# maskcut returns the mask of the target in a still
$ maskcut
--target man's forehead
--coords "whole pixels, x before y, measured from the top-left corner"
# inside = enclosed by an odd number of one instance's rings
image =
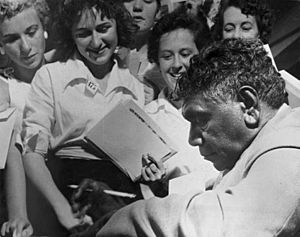
[[[210,112],[212,109],[210,105],[213,102],[211,102],[203,97],[202,95],[197,95],[186,98],[184,101],[182,109],[182,112],[185,118],[186,117],[193,116],[193,114],[197,113],[198,114],[210,113]]]

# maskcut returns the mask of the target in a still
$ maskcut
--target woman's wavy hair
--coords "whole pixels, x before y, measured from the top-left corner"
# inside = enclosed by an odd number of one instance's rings
[[[200,13],[196,16],[193,15],[186,12],[186,9],[183,7],[163,16],[154,26],[149,37],[148,42],[148,59],[151,63],[155,63],[159,66],[159,57],[158,57],[160,42],[161,37],[166,33],[171,32],[178,29],[186,29],[192,32],[196,46],[200,52],[201,48],[212,40],[207,22],[205,17]]]
[[[45,29],[50,18],[49,17],[50,13],[49,12],[49,8],[47,3],[46,0],[0,0],[0,25],[5,19],[9,19],[15,16],[24,10],[33,7],[36,11],[42,24]]]
[[[134,21],[129,12],[125,9],[123,5],[113,0],[62,0],[55,18],[54,29],[56,37],[57,45],[56,47],[60,55],[64,55],[60,59],[61,61],[65,61],[72,57],[76,49],[75,42],[72,35],[72,30],[73,26],[79,22],[82,13],[87,10],[92,9],[94,6],[98,12],[100,10],[102,19],[106,17],[109,19],[113,19],[116,21],[118,41],[118,46],[128,47],[131,42],[134,35],[138,28],[134,23]]]
[[[226,9],[232,6],[241,9],[241,12],[246,15],[250,15],[255,17],[258,27],[260,40],[265,44],[269,42],[271,36],[272,30],[272,26],[274,21],[274,17],[273,12],[266,0],[222,0],[220,10],[216,18],[216,23],[213,29],[213,36],[215,40],[221,40],[222,38],[223,27],[224,19],[224,13]]]

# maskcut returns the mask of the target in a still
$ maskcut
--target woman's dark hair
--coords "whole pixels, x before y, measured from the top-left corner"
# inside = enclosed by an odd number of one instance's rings
[[[161,0],[156,0],[158,8],[157,6],[158,11],[159,10],[161,6]],[[130,2],[134,0],[116,0],[114,1],[119,1],[123,3],[126,2]]]
[[[216,18],[216,23],[213,29],[213,36],[215,40],[220,40],[224,37],[222,37],[224,18],[224,13],[228,7],[235,7],[241,9],[241,12],[246,15],[250,15],[255,17],[257,23],[260,39],[264,44],[268,43],[271,36],[272,29],[272,25],[274,20],[272,11],[267,1],[265,0],[222,0],[220,10]]]
[[[72,34],[72,30],[73,26],[79,22],[82,13],[87,10],[94,8],[101,13],[102,18],[106,17],[109,19],[113,19],[116,21],[118,40],[118,46],[128,47],[132,39],[134,34],[138,29],[128,11],[124,8],[123,4],[118,3],[113,0],[62,0],[61,4],[59,7],[58,11],[54,25],[54,31],[56,34],[57,45],[56,47],[58,50],[60,55],[63,55],[60,60],[65,61],[71,57],[74,53],[76,46]]]
[[[148,60],[153,63],[159,64],[158,55],[161,37],[166,33],[171,32],[178,29],[186,29],[190,31],[194,36],[195,44],[199,51],[205,45],[211,41],[211,37],[208,25],[207,26],[206,18],[200,14],[196,16],[186,13],[186,9],[180,8],[173,12],[163,16],[154,26],[151,32],[150,36],[148,40]]]

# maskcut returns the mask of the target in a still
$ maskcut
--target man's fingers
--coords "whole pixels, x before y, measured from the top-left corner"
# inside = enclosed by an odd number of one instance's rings
[[[151,181],[155,181],[156,180],[155,176],[156,177],[151,168],[149,167],[148,166],[145,170],[146,173],[150,180]]]
[[[146,173],[146,172],[145,168],[143,168],[141,173],[142,177],[142,178],[145,182],[149,182],[150,180],[150,179]]]

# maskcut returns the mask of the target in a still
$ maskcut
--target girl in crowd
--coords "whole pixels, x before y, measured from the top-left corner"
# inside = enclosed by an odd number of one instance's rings
[[[155,65],[149,63],[147,56],[148,46],[147,48],[147,43],[150,32],[154,24],[160,13],[161,0],[121,0],[126,8],[130,13],[134,19],[135,23],[138,27],[138,31],[136,32],[135,36],[130,45],[130,50],[129,54],[126,59],[130,72],[137,78],[145,83],[146,87],[145,91],[146,93],[146,103],[148,103],[158,96],[157,95],[160,89],[165,86],[158,69]]]
[[[270,38],[272,29],[273,17],[272,12],[269,6],[265,0],[225,0],[221,2],[221,8],[217,17],[217,21],[214,30],[214,39],[219,40],[229,38],[241,38],[254,39],[259,38],[263,43],[267,44]]]
[[[1,231],[2,235],[11,231],[17,236],[28,236],[32,234],[32,228],[27,217],[25,187],[25,179],[22,161],[20,152],[15,144],[21,144],[20,137],[21,124],[25,98],[29,90],[32,79],[35,73],[45,62],[44,56],[46,32],[44,30],[48,15],[48,8],[45,0],[0,0],[0,54],[6,56],[8,60],[6,67],[1,70],[2,81],[1,86],[6,87],[5,90],[9,92],[7,99],[8,104],[12,107],[16,107],[17,111],[17,118],[10,148],[8,154],[7,165],[5,171],[5,179],[8,214],[8,222],[4,223]]]
[[[27,99],[24,114],[24,120],[23,137],[25,153],[23,162],[27,176],[37,187],[46,198],[52,207],[59,221],[65,228],[69,229],[82,223],[86,223],[86,220],[80,220],[74,216],[67,198],[70,192],[69,184],[77,184],[84,178],[91,178],[105,182],[113,189],[133,192],[129,188],[136,189],[138,185],[134,184],[108,160],[102,159],[103,155],[96,152],[84,139],[87,132],[113,107],[124,100],[131,99],[135,100],[140,106],[144,106],[144,92],[143,85],[130,74],[128,69],[121,69],[114,59],[115,50],[119,46],[128,47],[135,29],[132,19],[123,6],[112,1],[106,0],[65,0],[60,3],[56,24],[57,34],[60,38],[59,50],[64,57],[61,61],[43,66],[36,74],[32,83],[32,88]],[[52,159],[50,153],[62,161],[61,182],[55,183],[45,163],[45,158]]]

